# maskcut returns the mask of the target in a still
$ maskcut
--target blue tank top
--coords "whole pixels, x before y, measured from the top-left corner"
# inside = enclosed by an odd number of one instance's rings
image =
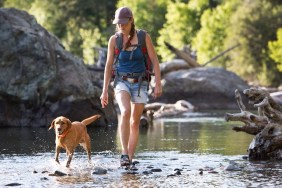
[[[129,73],[140,73],[145,72],[146,69],[145,64],[145,59],[140,47],[138,46],[137,48],[132,51],[130,51],[122,50],[119,55],[117,65],[117,70],[118,72]],[[130,60],[130,56],[132,55],[132,57]],[[132,53],[134,54],[131,54]]]

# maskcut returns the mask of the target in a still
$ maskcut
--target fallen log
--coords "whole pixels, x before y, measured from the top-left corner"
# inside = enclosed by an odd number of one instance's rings
[[[152,118],[156,118],[167,117],[177,115],[182,113],[185,112],[193,111],[194,110],[194,106],[190,103],[184,100],[179,100],[174,104],[156,103],[146,104],[144,110],[144,112],[148,115],[146,116],[150,116],[151,120]]]
[[[199,67],[202,66],[195,61],[197,60],[195,60],[188,54],[182,51],[177,49],[170,44],[166,42],[164,42],[168,49],[174,53],[186,62],[188,63],[191,68]]]
[[[254,107],[258,109],[258,114],[254,114],[248,111],[242,101],[241,96],[238,90],[235,90],[235,98],[238,104],[238,106],[241,112],[233,114],[229,113],[226,113],[225,120],[228,121],[240,121],[244,123],[244,126],[240,127],[234,127],[233,130],[236,131],[242,131],[255,136],[253,140],[250,144],[248,151],[249,159],[252,160],[267,160],[269,159],[282,160],[282,107],[278,104],[273,99],[267,90],[260,88],[251,87],[250,89],[245,89],[243,92],[247,97],[249,99],[249,103],[254,105]]]

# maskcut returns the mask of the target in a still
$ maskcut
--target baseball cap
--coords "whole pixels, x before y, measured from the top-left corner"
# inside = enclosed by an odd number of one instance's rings
[[[113,24],[126,24],[129,20],[129,19],[133,17],[132,11],[127,7],[121,7],[117,9],[115,13],[115,19],[113,20]]]

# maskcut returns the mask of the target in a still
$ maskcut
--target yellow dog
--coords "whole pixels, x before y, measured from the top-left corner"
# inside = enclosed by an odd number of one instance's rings
[[[69,167],[74,153],[75,148],[80,144],[86,151],[88,155],[88,159],[90,163],[91,159],[91,146],[89,134],[87,132],[86,126],[90,124],[99,118],[100,118],[100,115],[95,115],[86,119],[81,122],[75,121],[76,122],[71,122],[68,118],[61,116],[53,120],[49,128],[50,131],[53,127],[54,128],[56,136],[56,146],[55,161],[59,163],[59,159],[58,159],[61,147],[62,149],[63,147],[66,151],[68,156],[67,164],[66,162],[66,167]]]

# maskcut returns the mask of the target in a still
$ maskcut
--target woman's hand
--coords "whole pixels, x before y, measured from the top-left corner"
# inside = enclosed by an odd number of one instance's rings
[[[160,97],[162,94],[162,88],[161,83],[157,84],[156,83],[154,90],[154,98]]]
[[[105,108],[108,104],[108,92],[103,92],[100,97],[102,108]]]

